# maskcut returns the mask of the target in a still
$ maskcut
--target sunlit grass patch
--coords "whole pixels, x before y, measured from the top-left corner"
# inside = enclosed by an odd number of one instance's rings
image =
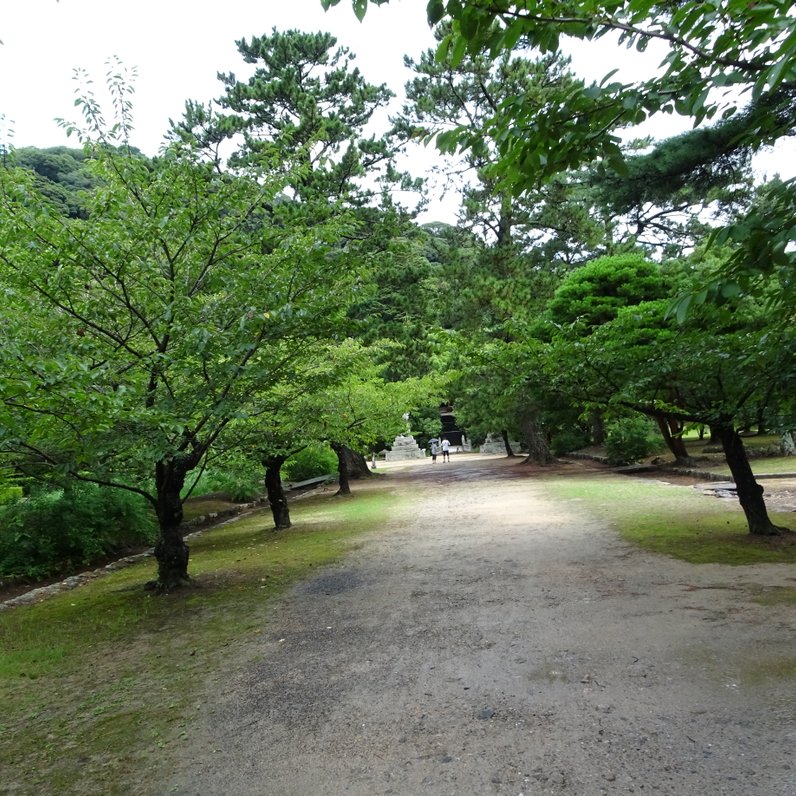
[[[796,533],[775,537],[759,537],[749,534],[744,517],[736,500],[706,496],[689,487],[661,483],[656,481],[601,474],[587,476],[553,477],[545,479],[544,484],[558,498],[580,501],[585,511],[597,513],[613,523],[623,538],[645,549],[696,563],[717,563],[735,565],[759,563],[791,563],[796,561]],[[776,524],[796,526],[793,515],[770,513],[772,519]]]
[[[141,781],[162,749],[176,744],[190,722],[210,672],[230,672],[224,657],[267,625],[266,603],[317,567],[330,564],[357,545],[362,533],[375,528],[380,517],[394,509],[398,499],[388,490],[365,490],[351,498],[320,497],[303,500],[290,509],[295,527],[275,533],[269,510],[259,511],[190,540],[193,587],[160,597],[144,590],[142,585],[154,575],[155,559],[149,559],[33,605],[19,607],[0,613],[0,685],[3,708],[0,718],[0,759],[4,760],[3,787],[16,794],[65,793],[140,793]]]
[[[781,456],[783,457],[768,457],[753,459],[749,460],[753,471],[757,475],[770,474],[796,473],[796,457]],[[711,471],[717,473],[730,475],[729,467],[723,462],[710,467]]]

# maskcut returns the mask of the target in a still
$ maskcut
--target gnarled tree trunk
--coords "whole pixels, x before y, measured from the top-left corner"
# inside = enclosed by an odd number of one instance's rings
[[[344,445],[342,447],[342,454],[346,459],[347,471],[349,479],[356,480],[374,477],[374,475],[369,467],[364,455]]]
[[[543,465],[550,464],[556,460],[551,453],[547,439],[543,429],[538,424],[535,417],[529,416],[523,420],[523,431],[528,449],[528,454],[525,463],[531,462]]]
[[[694,462],[687,449],[682,434],[684,429],[684,425],[681,421],[666,415],[662,415],[654,417],[657,423],[667,446],[675,458],[677,464],[691,466]]]
[[[167,591],[190,583],[188,572],[189,548],[184,542],[181,527],[183,516],[183,505],[181,494],[187,473],[196,465],[195,456],[164,459],[158,462],[155,467],[156,511],[159,524],[159,535],[154,550],[158,566],[158,577],[154,587],[161,591]]]
[[[341,443],[331,442],[330,445],[337,456],[338,462],[339,487],[336,495],[350,495],[349,471],[348,464],[348,457],[346,453],[349,449]]]
[[[769,519],[763,495],[763,487],[757,483],[748,460],[741,437],[732,424],[717,424],[714,428],[722,443],[726,459],[735,482],[738,498],[746,517],[750,533],[756,535],[778,535],[783,529],[774,525]]]
[[[287,498],[281,481],[281,468],[287,458],[285,455],[276,455],[264,458],[263,463],[265,467],[265,487],[274,522],[275,528],[279,530],[290,528],[291,523]]]
[[[507,457],[514,457],[515,454],[510,444],[509,436],[507,430],[502,430],[501,434],[505,448]]]

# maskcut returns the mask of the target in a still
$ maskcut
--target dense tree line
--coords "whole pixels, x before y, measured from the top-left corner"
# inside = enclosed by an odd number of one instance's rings
[[[793,132],[793,104],[796,99],[796,29],[784,3],[753,7],[743,3],[656,5],[633,0],[618,4],[503,2],[488,0],[431,0],[427,6],[428,23],[437,28],[439,47],[410,63],[419,75],[407,90],[413,103],[401,124],[412,135],[436,142],[442,153],[459,153],[475,176],[466,188],[461,221],[467,224],[489,212],[492,222],[482,223],[474,282],[476,327],[459,345],[472,369],[460,381],[463,415],[476,427],[496,421],[526,433],[529,449],[541,463],[550,457],[543,443],[589,420],[592,439],[600,439],[605,418],[633,410],[653,418],[677,461],[688,460],[681,436],[690,423],[709,425],[723,445],[752,534],[775,534],[747,460],[739,430],[752,427],[792,430],[793,344],[789,323],[796,305],[792,292],[794,259],[793,180],[754,187],[750,170],[751,154]],[[640,51],[661,40],[670,52],[654,76],[623,84],[608,74],[590,83],[569,74],[561,53],[563,40],[589,41],[611,36]],[[662,142],[642,142],[646,152],[622,147],[619,130],[666,112],[693,118],[695,130]],[[524,220],[518,209],[537,207],[550,195],[560,200],[546,216],[549,233],[532,242],[515,238]],[[554,250],[575,253],[572,271],[562,270]],[[366,17],[368,0],[352,0],[358,18]],[[468,386],[468,376],[492,383],[478,390]],[[591,226],[574,225],[582,206]],[[507,298],[498,316],[493,309],[499,297]],[[327,9],[340,0],[320,0]]]
[[[66,484],[70,479],[119,489],[150,503],[158,522],[158,588],[169,589],[189,581],[188,550],[182,537],[183,502],[207,464],[235,459],[263,472],[276,528],[290,526],[280,469],[291,456],[321,441],[337,453],[343,494],[351,466],[367,470],[362,454],[403,431],[402,413],[412,409],[421,427],[441,400],[454,400],[460,419],[477,439],[489,432],[524,441],[529,459],[545,464],[555,452],[602,440],[606,422],[635,414],[651,418],[676,461],[688,461],[681,435],[692,425],[709,426],[723,445],[752,534],[776,533],[746,458],[739,431],[753,426],[790,431],[794,426],[792,231],[793,184],[776,181],[755,187],[748,158],[760,146],[791,132],[794,88],[789,17],[774,19],[772,8],[728,7],[740,20],[713,40],[696,5],[691,14],[634,1],[587,15],[579,2],[566,3],[566,22],[534,4],[432,1],[428,19],[438,26],[439,49],[407,57],[416,74],[390,130],[378,136],[368,126],[391,95],[385,86],[370,85],[329,35],[277,31],[237,43],[252,76],[220,75],[224,93],[212,102],[189,101],[157,158],[147,158],[129,145],[129,87],[111,77],[119,120],[108,128],[90,91],[80,100],[82,150],[15,150],[5,156],[0,173],[0,286],[4,292],[0,346],[0,451],[6,483],[24,477]],[[560,36],[590,39],[615,32],[639,48],[662,37],[673,51],[659,77],[630,85],[581,81],[560,52]],[[417,139],[436,139],[462,194],[458,224],[422,224],[395,197],[423,187],[396,167],[396,155]],[[619,128],[670,110],[693,116],[700,125],[691,133],[641,149],[619,146]],[[749,91],[743,109],[715,96],[725,82]],[[361,17],[368,2],[354,0]]]
[[[193,478],[211,461],[241,453],[265,467],[277,527],[290,522],[279,487],[279,464],[312,441],[325,441],[340,454],[341,491],[347,491],[347,466],[355,452],[402,430],[401,414],[427,399],[419,379],[386,380],[386,347],[373,334],[365,341],[356,306],[382,292],[378,275],[408,255],[392,243],[408,225],[408,217],[360,180],[389,155],[386,143],[363,138],[362,128],[385,95],[384,88],[369,86],[328,35],[291,33],[268,36],[239,44],[244,57],[263,62],[254,85],[281,86],[282,95],[251,93],[227,77],[227,95],[203,117],[202,138],[197,131],[197,105],[188,103],[185,121],[175,124],[168,147],[157,158],[146,158],[128,145],[129,94],[127,86],[113,82],[123,123],[108,129],[90,92],[81,101],[85,122],[74,126],[85,144],[81,153],[21,151],[9,154],[0,173],[0,282],[3,292],[0,446],[5,466],[25,478],[86,481],[139,495],[151,505],[159,522],[157,588],[169,589],[188,581],[188,550],[182,537],[183,504]],[[51,186],[62,187],[80,173],[80,212],[72,213]],[[208,143],[235,138],[245,132],[239,151],[223,163]],[[298,68],[327,76],[301,82]],[[281,121],[270,125],[269,108]],[[67,196],[78,196],[75,180]]]

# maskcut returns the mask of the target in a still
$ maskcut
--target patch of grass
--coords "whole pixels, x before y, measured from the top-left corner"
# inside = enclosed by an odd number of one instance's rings
[[[753,600],[758,603],[765,606],[786,605],[791,605],[796,606],[796,587],[778,587],[762,589],[754,595]]]
[[[647,550],[675,557],[693,563],[716,563],[734,565],[761,563],[792,563],[796,561],[796,533],[775,537],[757,537],[749,534],[744,517],[737,502],[703,495],[692,488],[633,478],[611,475],[546,478],[544,483],[557,498],[579,501],[586,511],[598,514],[613,523],[623,538]],[[773,513],[769,514],[775,523],[785,526],[793,522],[793,515]]]
[[[770,681],[796,680],[796,656],[778,656],[780,657],[759,658],[747,666],[742,673],[742,680],[751,685],[766,683]]]
[[[762,458],[751,459],[750,462],[753,472],[757,475],[768,473],[796,473],[796,457],[760,457]],[[730,471],[725,461],[708,467],[713,472],[730,475]]]
[[[4,760],[3,789],[14,794],[62,793],[105,794],[149,792],[142,784],[152,774],[163,749],[176,749],[207,684],[208,672],[228,672],[224,657],[264,628],[267,602],[317,567],[332,563],[357,544],[359,537],[398,502],[389,490],[363,490],[351,499],[309,498],[291,509],[295,528],[275,533],[268,509],[202,535],[191,542],[191,573],[196,581],[195,588],[156,597],[141,587],[153,574],[154,560],[126,568],[34,605],[17,607],[0,613],[0,685],[3,708],[0,718],[0,758]]]

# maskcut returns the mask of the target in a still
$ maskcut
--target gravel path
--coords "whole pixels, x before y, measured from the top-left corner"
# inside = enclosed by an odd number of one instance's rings
[[[412,502],[342,563],[295,587],[263,616],[263,632],[216,683],[170,782],[158,792],[188,795],[256,794],[373,796],[377,794],[657,794],[715,796],[796,796],[796,651],[796,620],[792,606],[762,606],[751,599],[760,589],[796,585],[794,567],[695,566],[634,550],[603,524],[580,514],[576,503],[553,502],[527,469],[501,457],[454,457],[451,463],[395,465],[375,488],[399,488]]]

